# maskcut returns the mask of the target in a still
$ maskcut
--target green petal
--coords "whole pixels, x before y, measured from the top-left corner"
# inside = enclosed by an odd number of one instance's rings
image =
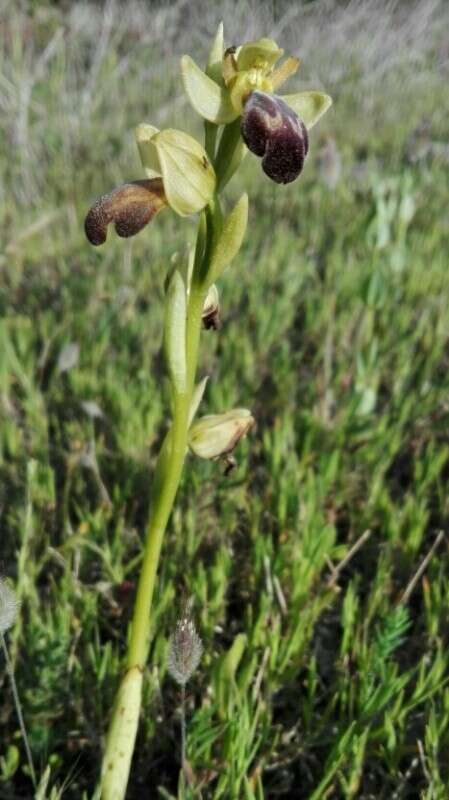
[[[180,216],[186,216],[199,211],[209,203],[214,193],[216,181],[215,173],[204,149],[194,138],[183,132],[172,129],[167,129],[156,134],[152,140],[156,148],[161,169],[165,194],[169,204]]]
[[[226,124],[234,120],[239,115],[232,106],[227,90],[221,87],[204,73],[189,56],[185,55],[181,60],[181,71],[185,90],[192,106],[200,116],[216,124]]]
[[[222,65],[224,53],[224,45],[223,22],[220,22],[217,32],[210,51],[206,70],[206,74],[215,82],[220,86],[224,86],[222,71]]]
[[[157,128],[149,124],[143,123],[135,129],[135,136],[138,147],[141,160],[143,167],[148,178],[160,177],[162,173],[156,149],[152,140],[155,134],[159,132]]]
[[[251,69],[260,63],[268,67],[272,67],[281,57],[284,51],[278,47],[274,40],[267,38],[262,38],[256,41],[247,43],[242,46],[238,52],[237,61],[239,71]]]
[[[306,91],[300,93],[281,96],[281,99],[285,101],[295,112],[306,126],[308,130],[313,127],[329,108],[332,104],[332,99],[329,95],[316,91]]]

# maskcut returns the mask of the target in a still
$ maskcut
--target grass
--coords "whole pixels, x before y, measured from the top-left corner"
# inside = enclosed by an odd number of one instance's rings
[[[448,56],[441,38],[448,12],[443,2],[413,5],[357,3],[342,11],[337,4],[278,4],[253,23],[246,4],[224,5],[223,18],[233,34],[271,32],[303,56],[306,85],[322,85],[335,96],[335,108],[311,139],[311,154],[301,181],[283,190],[264,178],[255,159],[248,159],[242,179],[230,185],[230,199],[246,188],[250,195],[250,225],[241,255],[220,283],[223,329],[203,334],[200,373],[211,375],[201,412],[213,413],[237,406],[252,408],[258,427],[237,450],[238,468],[226,478],[219,466],[189,459],[165,542],[157,590],[152,648],[145,677],[144,706],[128,797],[174,798],[379,798],[441,800],[448,795],[449,706],[447,484],[449,469],[447,219],[447,117],[443,113]],[[140,558],[154,458],[168,422],[167,392],[160,352],[164,274],[171,255],[195,229],[167,213],[130,244],[110,234],[107,247],[94,251],[84,240],[81,221],[93,197],[140,174],[131,131],[140,120],[183,126],[187,111],[176,66],[179,55],[189,50],[199,61],[220,16],[210,10],[196,29],[185,25],[186,4],[156,8],[135,5],[129,17],[113,5],[20,6],[0,16],[0,103],[7,132],[0,153],[0,353],[0,449],[1,567],[14,586],[23,609],[8,641],[36,767],[41,780],[40,799],[92,797],[105,730],[121,669]],[[192,771],[192,787],[179,787],[180,692],[167,673],[167,647],[177,619],[179,594],[194,597],[194,616],[205,647],[201,665],[187,688],[187,755]],[[0,798],[30,797],[31,785],[5,670],[2,664]]]

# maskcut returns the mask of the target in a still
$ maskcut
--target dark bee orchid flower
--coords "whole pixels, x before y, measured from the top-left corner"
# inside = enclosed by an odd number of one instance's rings
[[[301,173],[308,150],[308,135],[306,127],[290,106],[279,97],[254,90],[250,95],[244,107],[241,126],[242,137],[249,150],[256,155],[262,158],[262,167],[265,173],[275,182],[285,184],[295,180]]]
[[[240,116],[242,139],[249,150],[262,158],[262,166],[266,174],[277,183],[288,183],[296,179],[301,172],[308,149],[308,132],[332,104],[330,96],[318,91],[307,91],[280,97],[274,92],[298,70],[299,60],[290,56],[277,66],[283,52],[273,40],[266,38],[224,50],[222,25],[216,37],[207,69],[204,73],[189,56],[182,57],[181,66],[185,90],[194,109],[207,120],[217,125],[229,125]],[[242,144],[241,158],[246,151]]]
[[[210,200],[215,190],[216,179],[214,170],[203,147],[192,137],[184,132],[171,129],[160,131],[149,124],[140,124],[136,131],[137,144],[147,179],[125,183],[99,198],[90,209],[85,220],[85,232],[88,239],[93,245],[101,245],[106,241],[108,224],[114,223],[117,234],[121,237],[133,236],[145,227],[159,211],[168,206],[182,217],[201,211]]]

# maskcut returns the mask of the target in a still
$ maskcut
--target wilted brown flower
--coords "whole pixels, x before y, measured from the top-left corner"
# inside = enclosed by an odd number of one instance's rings
[[[162,208],[168,205],[165,195],[162,181],[159,177],[149,180],[138,180],[121,185],[98,199],[90,209],[85,220],[85,232],[88,239],[95,246],[103,244],[107,237],[107,228],[110,222],[114,222],[117,234],[121,237],[126,238],[134,235],[144,228]]]

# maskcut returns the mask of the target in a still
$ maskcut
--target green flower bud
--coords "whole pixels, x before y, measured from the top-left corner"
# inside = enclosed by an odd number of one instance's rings
[[[249,410],[239,408],[225,413],[205,416],[192,426],[189,432],[189,446],[192,452],[201,458],[215,460],[232,452],[238,443],[254,425],[255,421]]]

